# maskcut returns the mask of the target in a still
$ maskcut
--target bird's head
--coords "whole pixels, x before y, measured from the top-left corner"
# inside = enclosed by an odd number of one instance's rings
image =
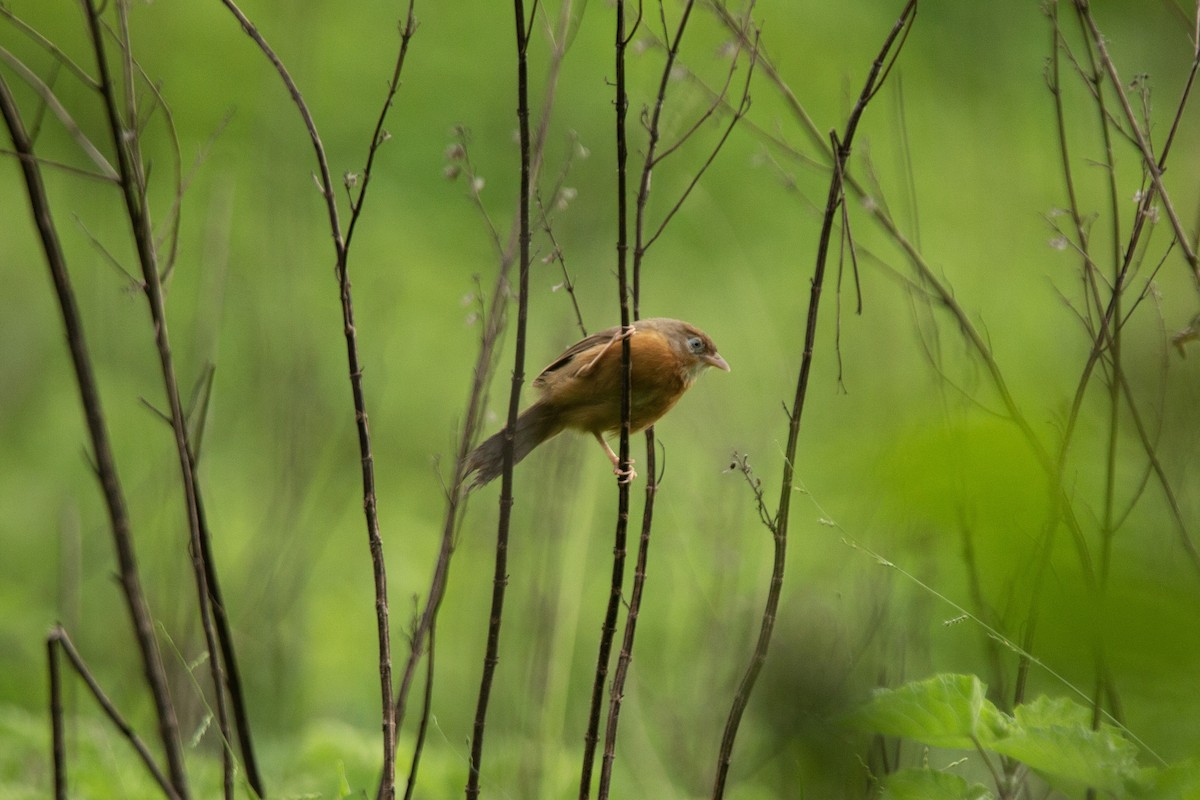
[[[673,319],[659,318],[638,322],[638,326],[648,323],[670,341],[673,350],[677,353],[689,379],[693,379],[707,367],[715,367],[724,371],[730,371],[730,366],[718,352],[712,339],[701,330],[688,323]]]

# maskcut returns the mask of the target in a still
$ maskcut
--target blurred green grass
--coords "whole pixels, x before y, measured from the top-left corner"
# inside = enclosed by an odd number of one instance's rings
[[[170,284],[171,334],[185,391],[211,361],[217,369],[200,475],[270,782],[320,773],[295,791],[330,791],[340,759],[355,790],[373,785],[377,695],[372,590],[332,254],[306,136],[278,79],[218,3],[136,5],[133,30],[140,60],[172,103],[186,168],[207,147],[184,203],[180,258]],[[986,670],[983,635],[973,624],[943,625],[956,612],[845,541],[862,541],[945,595],[971,605],[961,554],[964,528],[974,536],[987,603],[1018,629],[1044,510],[1043,479],[1015,431],[944,386],[924,356],[906,293],[872,261],[863,261],[864,315],[854,316],[848,277],[839,300],[829,286],[801,444],[788,578],[776,641],[737,751],[733,776],[751,797],[803,785],[817,797],[859,784],[858,744],[824,722],[879,680]],[[734,372],[706,376],[658,429],[667,467],[623,728],[617,785],[633,795],[690,797],[705,793],[729,699],[752,646],[770,567],[770,542],[739,474],[727,470],[730,451],[747,452],[773,503],[802,336],[824,175],[785,164],[792,191],[745,128],[737,132],[646,262],[643,314],[685,317],[711,333]],[[486,181],[481,200],[505,237],[516,191],[510,9],[479,3],[417,6],[421,21],[351,258],[357,322],[366,380],[397,650],[433,567],[442,510],[441,483],[470,382],[477,328],[468,323],[476,274],[489,287],[496,259],[486,230],[464,187],[441,174],[454,125],[469,127],[471,157]],[[941,3],[925,5],[898,66],[910,151],[900,149],[900,97],[888,89],[868,112],[857,152],[879,175],[898,220],[918,234],[923,251],[985,332],[1017,397],[1046,443],[1057,436],[1089,342],[1057,292],[1077,296],[1077,258],[1052,248],[1045,214],[1064,203],[1050,101],[1042,76],[1050,30],[1035,5]],[[12,158],[0,159],[1,261],[6,286],[0,304],[0,708],[25,721],[46,707],[43,635],[59,619],[125,709],[146,720],[100,501],[83,452],[86,436],[54,306]],[[509,603],[489,753],[493,785],[526,797],[570,792],[608,581],[615,493],[594,445],[572,438],[543,449],[518,470]],[[169,433],[139,401],[163,404],[144,305],[97,253],[71,215],[127,262],[126,232],[111,188],[49,172],[134,522],[150,602],[180,657],[169,656],[186,727],[205,716],[182,672],[199,649]],[[1167,758],[1196,751],[1194,682],[1200,649],[1187,631],[1199,594],[1153,484],[1119,535],[1108,608],[1090,606],[1068,540],[1060,533],[1036,645],[1041,658],[1078,686],[1092,685],[1091,625],[1101,628],[1133,730]],[[398,40],[392,4],[246,7],[288,65],[313,109],[336,175],[359,169]],[[590,4],[564,68],[548,149],[552,176],[574,131],[591,156],[574,162],[569,181],[579,196],[555,224],[590,329],[617,318],[612,235],[611,36],[602,4]],[[442,617],[427,784],[455,790],[462,779],[487,615],[496,489],[472,500]],[[838,126],[899,4],[760,3],[768,49],[822,130]],[[1131,382],[1160,427],[1159,454],[1194,528],[1200,502],[1195,479],[1197,361],[1168,354],[1165,336],[1195,314],[1195,296],[1178,258],[1159,273],[1157,311],[1141,310],[1125,341]],[[1122,70],[1152,75],[1158,136],[1191,54],[1185,31],[1165,9],[1128,1],[1101,12]],[[532,267],[530,369],[550,361],[576,335],[557,266],[536,261]],[[1093,532],[1102,483],[1104,403],[1091,391],[1067,480]],[[937,331],[945,376],[991,408],[995,400],[950,322]],[[61,3],[10,2],[11,9],[78,54],[81,21]],[[1168,177],[1185,220],[1195,219],[1196,138],[1180,138]],[[683,50],[690,67],[717,77],[724,33],[700,14]],[[661,214],[704,154],[700,145],[656,172],[652,212]],[[804,143],[762,74],[753,85],[753,122]],[[1105,210],[1097,138],[1087,133],[1075,156],[1089,210]],[[89,134],[104,140],[97,104],[62,76],[57,85]],[[1139,482],[1144,460],[1126,422],[1118,482],[1127,498]],[[634,64],[633,121],[650,98],[658,62],[650,49]],[[859,244],[900,267],[895,248],[854,208]],[[163,209],[170,153],[151,126],[155,202]],[[47,786],[42,742],[28,752],[15,785]],[[0,43],[44,69],[47,60],[4,23]],[[509,336],[489,408],[501,419],[513,337]],[[1076,91],[1067,107],[1079,132],[1094,128],[1093,111]],[[46,124],[39,145],[77,164],[56,126]],[[1130,213],[1138,165],[1128,148],[1120,156]],[[671,98],[695,112],[704,100],[680,82]],[[903,156],[912,160],[917,210],[905,200]],[[832,351],[838,302],[844,392]],[[545,64],[540,27],[532,75]],[[1039,690],[1062,689],[1039,672]]]

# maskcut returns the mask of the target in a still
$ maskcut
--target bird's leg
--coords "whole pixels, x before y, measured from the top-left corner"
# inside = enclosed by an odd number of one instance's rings
[[[613,345],[632,336],[635,332],[635,327],[631,325],[622,328],[618,333],[614,334],[611,338],[600,350],[589,363],[579,370],[578,374],[583,375],[587,374],[607,351]]]
[[[629,465],[627,469],[621,469],[619,456],[615,453],[601,434],[597,433],[593,435],[605,451],[613,466],[613,474],[619,476],[619,482],[623,484],[630,483],[638,476],[632,465],[634,460],[629,458]]]

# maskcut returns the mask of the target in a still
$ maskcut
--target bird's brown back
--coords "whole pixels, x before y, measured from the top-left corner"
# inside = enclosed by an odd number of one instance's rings
[[[620,427],[621,342],[613,339],[620,330],[615,328],[592,335],[574,346],[541,373],[532,384],[543,393],[539,402],[555,409],[561,416],[564,426],[597,434],[614,431]],[[631,431],[637,432],[653,424],[675,404],[691,383],[691,370],[667,334],[656,325],[639,322],[634,335],[629,339],[631,352]]]

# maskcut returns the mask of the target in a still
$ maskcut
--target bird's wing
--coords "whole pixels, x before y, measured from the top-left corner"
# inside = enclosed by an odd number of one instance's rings
[[[556,360],[542,370],[532,383],[536,387],[543,386],[553,377],[569,365],[577,361],[577,357],[581,354],[609,344],[620,331],[620,327],[613,327],[592,334],[576,343],[560,354]],[[578,359],[580,365],[586,365],[590,359]]]

